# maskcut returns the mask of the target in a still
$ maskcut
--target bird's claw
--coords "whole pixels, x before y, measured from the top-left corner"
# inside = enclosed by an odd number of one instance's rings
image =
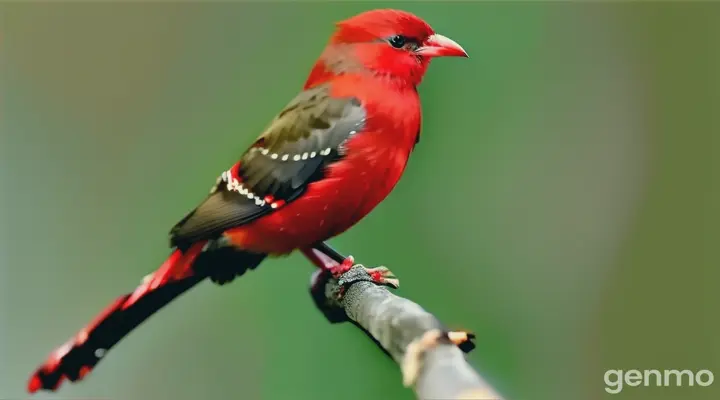
[[[397,288],[399,287],[399,281],[395,275],[385,266],[380,266],[373,268],[369,268],[365,267],[360,264],[355,264],[355,260],[353,256],[348,256],[338,265],[329,268],[329,271],[334,278],[339,280],[342,275],[346,273],[356,265],[363,268],[370,276],[373,282],[377,284]]]
[[[395,289],[399,288],[399,280],[387,267],[383,266],[379,266],[374,268],[367,268],[363,267],[370,276],[372,278],[373,282],[377,284],[391,287]]]
[[[339,263],[322,262],[315,259],[316,264],[320,267],[313,275],[311,279],[310,292],[317,306],[331,323],[347,321],[347,316],[340,305],[349,287],[358,282],[368,282],[393,288],[399,288],[399,280],[386,266],[380,266],[373,268],[367,268],[360,264],[356,264],[353,256],[347,256]],[[327,286],[331,279],[336,281],[333,285]]]
[[[350,255],[343,260],[341,264],[329,268],[329,271],[335,279],[339,279],[342,275],[349,271],[355,264],[354,257]]]
[[[351,268],[356,268],[358,272],[354,273],[350,270],[345,271],[341,276],[337,277],[339,288],[336,294],[336,300],[341,301],[348,287],[352,284],[359,281],[368,281],[375,284],[390,287],[396,290],[399,286],[399,280],[387,267],[383,266],[372,268],[368,268],[360,264],[356,264]],[[368,280],[367,277],[371,278]]]

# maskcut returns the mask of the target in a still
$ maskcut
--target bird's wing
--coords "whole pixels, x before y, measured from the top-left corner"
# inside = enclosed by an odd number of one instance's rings
[[[321,179],[326,166],[342,155],[342,145],[349,137],[363,129],[366,113],[358,100],[354,98],[337,98],[329,96],[329,86],[320,86],[302,92],[281,111],[249,150],[245,152],[238,163],[220,177],[207,198],[183,219],[174,226],[170,233],[171,246],[184,247],[195,241],[215,238],[228,229],[251,222],[280,208],[282,204],[293,201],[303,193],[309,183]]]

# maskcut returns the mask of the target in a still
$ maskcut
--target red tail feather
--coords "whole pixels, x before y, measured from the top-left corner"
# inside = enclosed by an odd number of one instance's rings
[[[193,272],[192,265],[202,251],[205,241],[193,245],[186,252],[174,251],[158,270],[151,275],[132,293],[121,296],[107,307],[89,324],[63,345],[56,349],[31,377],[28,386],[28,392],[33,393],[41,389],[53,391],[57,389],[65,378],[74,381],[80,380],[91,371],[108,350],[154,313],[174,299],[204,279],[207,275],[198,275]]]

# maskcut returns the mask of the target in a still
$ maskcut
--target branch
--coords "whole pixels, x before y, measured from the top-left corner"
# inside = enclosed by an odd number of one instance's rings
[[[382,276],[390,275],[388,270],[382,267],[368,270],[361,265],[356,265],[340,276],[334,278],[327,267],[335,261],[316,252],[310,260],[325,267],[314,274],[311,292],[316,303],[331,322],[340,322],[349,319],[369,334],[400,366],[405,387],[413,387],[418,399],[445,399],[502,400],[501,396],[493,389],[465,359],[463,352],[472,350],[474,335],[463,332],[448,332],[437,318],[412,301],[392,294],[385,286],[397,286],[397,279],[382,280]]]

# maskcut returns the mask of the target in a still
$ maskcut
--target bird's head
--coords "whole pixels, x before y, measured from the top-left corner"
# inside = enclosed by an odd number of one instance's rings
[[[456,42],[435,32],[431,26],[420,18],[408,12],[390,9],[380,9],[361,13],[337,23],[337,28],[330,41],[326,54],[336,55],[339,68],[355,65],[376,73],[390,76],[404,80],[415,85],[420,83],[432,58],[452,56],[459,57],[469,57],[464,49]],[[349,61],[343,65],[342,60]],[[330,59],[330,65],[335,60]]]

